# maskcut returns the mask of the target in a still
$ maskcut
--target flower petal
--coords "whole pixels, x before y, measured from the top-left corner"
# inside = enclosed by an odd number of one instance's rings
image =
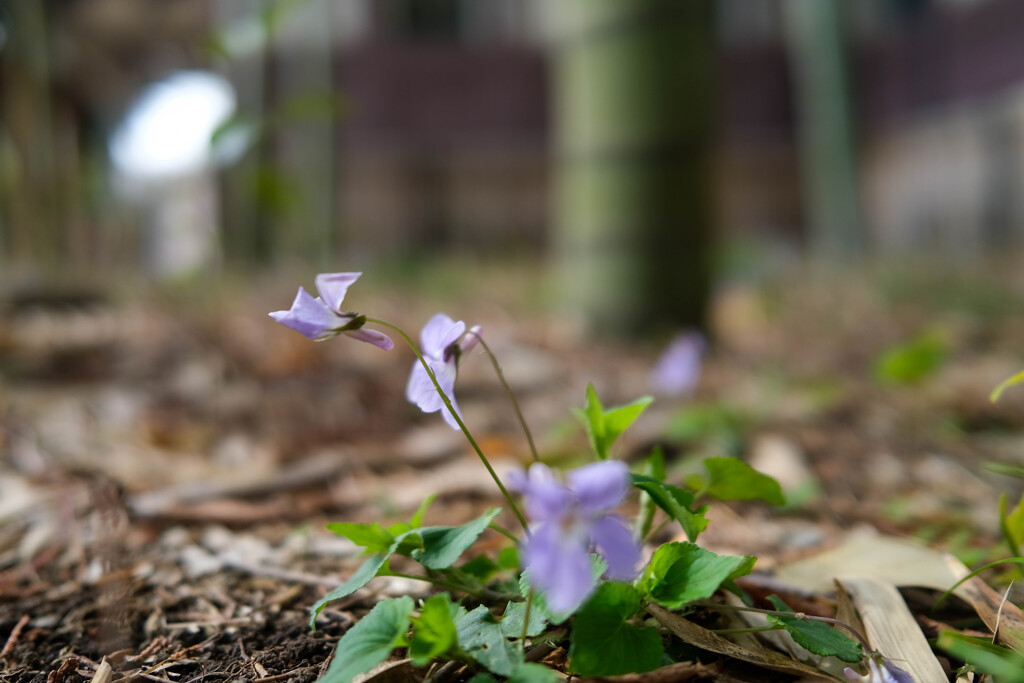
[[[581,512],[588,515],[597,515],[613,508],[620,504],[625,497],[630,484],[628,467],[619,460],[607,460],[594,463],[578,468],[568,474],[569,487],[576,495],[579,501]]]
[[[361,276],[362,272],[348,272],[344,273],[324,273],[316,276],[315,283],[320,296],[329,308],[337,313],[341,313],[341,305],[349,287]]]
[[[364,328],[357,328],[359,329],[345,331],[344,334],[360,341],[366,342],[385,350],[392,350],[394,346],[393,340],[386,335],[376,330]]]
[[[422,353],[429,358],[441,360],[445,349],[463,335],[466,329],[464,321],[454,321],[444,313],[438,313],[431,318],[422,329],[420,337]]]
[[[453,416],[451,411],[449,411],[447,407],[440,408],[442,416],[447,424],[454,430],[461,430],[461,428],[456,420]],[[449,396],[452,407],[461,420],[462,417],[461,411],[453,395],[449,392]]]
[[[573,499],[572,492],[556,479],[550,468],[540,463],[534,463],[526,473],[514,473],[509,480],[510,489],[523,494],[525,510],[532,521],[539,522],[559,521],[569,513]]]
[[[273,319],[313,340],[322,340],[334,335],[336,330],[344,325],[348,321],[333,312],[320,300],[313,297],[300,286],[298,292],[290,309],[286,311],[276,311],[269,314]]]
[[[701,373],[702,358],[706,344],[702,335],[696,332],[682,333],[675,337],[658,361],[651,373],[650,384],[654,389],[670,396],[680,397],[692,393],[698,384]]]
[[[624,521],[616,515],[608,515],[591,522],[588,530],[597,547],[599,554],[608,562],[607,574],[612,578],[626,580],[631,580],[637,576],[637,566],[641,558],[640,549],[632,533]]]
[[[595,582],[588,553],[580,538],[564,534],[557,523],[549,523],[537,527],[523,546],[524,565],[529,571],[529,579],[532,585],[544,594],[548,607],[556,612],[572,612],[588,597],[595,587]]]
[[[459,429],[458,424],[444,405],[444,402],[422,364],[418,360],[413,363],[406,389],[406,398],[426,413],[430,413],[442,410],[442,415],[448,424],[454,429]],[[448,397],[459,416],[461,415],[454,396],[454,385],[457,373],[454,362],[445,363],[428,359],[427,363],[434,373],[439,385]]]

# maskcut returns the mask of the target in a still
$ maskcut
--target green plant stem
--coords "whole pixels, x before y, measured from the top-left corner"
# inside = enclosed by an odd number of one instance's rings
[[[527,599],[524,614],[524,621],[521,639],[521,644],[524,650],[529,628],[529,621],[531,616],[531,612],[535,594],[535,590],[531,586]]]
[[[517,399],[509,384],[495,355],[481,335],[469,330],[468,334],[473,335],[487,354],[498,377],[513,406],[516,415],[527,440],[532,457],[535,462],[540,462],[540,460],[531,431],[528,426]]]
[[[731,605],[710,601],[702,600],[695,603],[714,609],[721,609],[762,614],[767,616],[788,617],[804,620],[820,621],[837,626],[851,633],[869,652],[872,648],[866,638],[852,626],[834,618],[811,615],[800,612],[791,612]]]
[[[764,626],[762,627],[736,628],[734,629],[713,629],[712,632],[721,635],[739,634],[765,632],[785,629],[781,626]]]
[[[479,600],[486,598],[502,600],[506,600],[516,597],[508,594],[502,593],[485,588],[479,591],[475,591],[463,584],[455,583],[427,575],[417,575],[390,571],[385,575],[395,577],[421,581],[437,586],[441,588],[446,588],[453,591],[459,591],[472,596]]]
[[[528,523],[522,513],[503,484],[487,458],[459,415],[454,409],[449,398],[439,384],[433,371],[416,345],[404,330],[397,326],[384,320],[367,317],[365,321],[385,327],[399,334],[414,353],[438,392],[446,408],[451,414],[503,495],[523,528],[525,533],[529,535]]]
[[[513,542],[518,543],[519,539],[509,530],[495,523],[489,524],[489,528],[506,537],[513,541]]]

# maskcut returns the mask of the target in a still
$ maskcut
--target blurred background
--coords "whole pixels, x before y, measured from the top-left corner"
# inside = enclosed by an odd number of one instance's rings
[[[162,0],[0,1],[0,282],[11,292],[59,282],[66,289],[102,284],[114,275],[164,283],[286,268],[301,272],[366,269],[453,257],[538,264],[560,303],[608,331],[702,325],[716,275],[770,271],[806,261],[848,263],[926,255],[961,261],[1005,254],[1024,239],[1024,5],[1014,0],[716,0],[566,0]]]

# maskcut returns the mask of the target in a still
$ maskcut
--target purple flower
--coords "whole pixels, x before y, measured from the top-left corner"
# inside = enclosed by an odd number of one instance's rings
[[[534,463],[526,473],[518,472],[511,475],[509,488],[523,494],[526,511],[532,522],[531,533],[522,545],[523,567],[529,570],[530,583],[544,594],[549,608],[556,612],[573,612],[592,592],[596,586],[589,555],[595,549],[607,562],[607,576],[628,581],[636,577],[640,548],[623,519],[609,512],[623,501],[629,489],[629,472],[624,462],[608,460],[590,464],[568,473],[568,486],[557,480],[549,467]]]
[[[913,677],[908,673],[880,655],[876,654],[868,659],[868,674],[862,676],[849,667],[844,668],[843,672],[847,679],[856,683],[913,683]]]
[[[448,397],[455,411],[462,418],[454,396],[454,385],[457,374],[457,363],[462,353],[475,345],[481,328],[476,325],[461,348],[458,341],[467,333],[464,321],[454,321],[444,313],[438,313],[430,319],[421,331],[420,340],[420,350],[425,361],[434,374],[440,387]],[[413,365],[406,389],[406,398],[426,413],[441,411],[446,422],[454,429],[460,429],[452,413],[445,407],[441,397],[422,364],[417,358]]]
[[[362,274],[358,273],[326,273],[317,275],[315,281],[320,297],[314,298],[301,285],[290,309],[286,311],[276,311],[269,314],[275,320],[315,341],[321,341],[342,334],[374,345],[385,350],[393,349],[393,341],[381,332],[364,328],[365,316],[341,311],[341,305],[347,290]]]
[[[670,396],[680,397],[688,395],[695,390],[701,374],[701,362],[705,344],[703,336],[696,332],[688,332],[676,336],[656,363],[651,375],[650,382],[653,389]]]

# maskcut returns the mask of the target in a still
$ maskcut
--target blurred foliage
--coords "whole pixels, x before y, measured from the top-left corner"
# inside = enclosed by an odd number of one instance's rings
[[[924,334],[910,341],[888,349],[875,362],[875,375],[881,382],[892,384],[911,384],[916,383],[936,373],[944,364],[948,355],[948,342],[942,334],[932,331]]]

